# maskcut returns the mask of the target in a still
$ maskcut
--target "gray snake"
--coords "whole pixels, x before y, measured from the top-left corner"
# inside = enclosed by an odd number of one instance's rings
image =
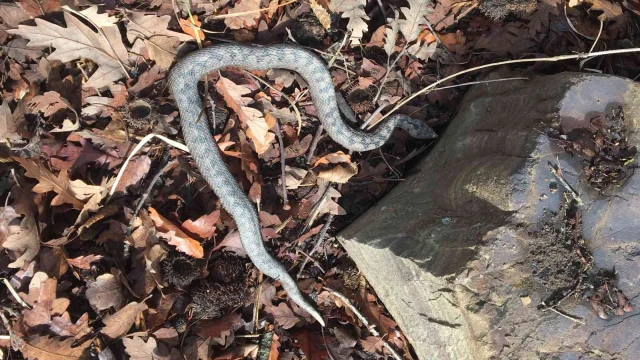
[[[270,255],[263,244],[258,216],[254,207],[227,168],[213,138],[207,121],[198,121],[202,103],[198,91],[198,81],[207,74],[224,67],[235,67],[250,70],[265,70],[273,68],[281,68],[296,71],[306,80],[317,110],[317,115],[329,136],[344,147],[354,151],[368,151],[379,147],[387,141],[396,126],[409,132],[413,137],[423,139],[436,137],[434,131],[424,123],[403,115],[393,115],[371,132],[363,132],[355,130],[343,123],[338,108],[332,79],[324,63],[312,53],[300,47],[288,45],[273,45],[261,47],[231,44],[223,44],[195,51],[178,62],[169,74],[168,83],[180,113],[182,130],[186,144],[203,176],[219,198],[224,208],[235,219],[243,246],[254,265],[266,275],[280,282],[292,300],[324,326],[324,319],[305,298],[283,265]]]

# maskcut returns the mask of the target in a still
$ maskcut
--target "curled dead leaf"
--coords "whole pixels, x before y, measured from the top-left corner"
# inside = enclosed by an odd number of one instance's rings
[[[168,244],[175,246],[177,250],[195,258],[201,259],[204,255],[204,251],[200,243],[196,240],[190,237],[177,226],[161,215],[153,208],[149,207],[149,215],[158,230],[163,233],[160,235],[168,239]]]
[[[313,168],[316,173],[318,178],[324,179],[328,181],[339,183],[346,183],[352,177],[358,173],[358,169],[356,164],[352,163],[349,155],[345,154],[341,151],[335,153],[329,154],[321,158],[316,161]]]

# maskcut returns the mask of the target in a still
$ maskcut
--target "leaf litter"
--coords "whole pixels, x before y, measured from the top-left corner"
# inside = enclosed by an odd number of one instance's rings
[[[3,288],[1,335],[10,335],[12,342],[0,343],[0,350],[20,359],[83,359],[100,351],[130,358],[285,359],[364,358],[413,358],[411,346],[365,280],[332,235],[395,186],[424,146],[398,130],[381,150],[349,155],[319,130],[314,107],[302,78],[288,71],[244,72],[231,68],[208,76],[203,121],[210,121],[230,171],[259,209],[265,245],[297,276],[300,289],[313,295],[330,328],[323,335],[307,314],[289,301],[277,282],[263,281],[242,252],[236,225],[196,170],[187,154],[158,143],[147,143],[125,169],[121,168],[131,149],[149,133],[181,140],[175,104],[166,89],[166,74],[175,61],[198,46],[211,46],[216,38],[260,44],[288,41],[315,48],[329,62],[334,84],[353,111],[345,115],[355,128],[418,90],[463,69],[523,55],[549,56],[588,51],[598,36],[594,50],[625,47],[638,31],[632,24],[640,12],[634,3],[603,0],[570,1],[566,9],[557,1],[486,0],[482,2],[337,0],[196,2],[191,9],[160,0],[142,4],[129,1],[79,8],[62,7],[57,0],[0,3],[0,39],[5,57],[0,71],[2,98],[0,109],[0,188],[3,204],[0,219],[0,265],[10,287]],[[423,95],[398,110],[437,127],[445,123],[464,93],[462,88],[449,88]],[[592,183],[602,190],[622,182],[627,173],[628,150],[606,147],[584,167]],[[608,274],[588,274],[594,289],[589,299],[601,318],[633,309]],[[586,63],[594,70],[634,77],[638,75],[638,60],[628,54]],[[545,72],[579,70],[576,62],[539,65]],[[570,276],[568,282],[549,286],[569,291],[577,287]],[[114,197],[107,196],[117,174],[123,172]],[[361,312],[378,330],[370,331],[355,311]],[[323,285],[348,297],[335,297]],[[609,117],[595,125],[608,127]],[[607,155],[626,153],[612,161]]]

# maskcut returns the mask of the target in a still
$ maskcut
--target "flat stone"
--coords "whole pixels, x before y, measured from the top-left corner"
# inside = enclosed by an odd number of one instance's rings
[[[561,212],[569,194],[552,172],[550,166],[560,168],[563,179],[579,194],[581,201],[582,235],[593,256],[593,266],[617,271],[617,286],[633,302],[640,293],[640,195],[640,174],[632,175],[621,184],[599,192],[584,177],[585,155],[576,150],[571,154],[565,150],[566,142],[549,136],[549,128],[560,128],[565,135],[593,130],[592,120],[617,108],[623,109],[627,140],[632,145],[639,145],[640,87],[632,81],[612,76],[567,73],[553,76],[529,76],[529,81],[502,81],[473,86],[459,106],[459,111],[432,152],[417,164],[407,178],[383,199],[338,235],[339,239],[408,337],[420,359],[479,359],[502,358],[525,359],[638,359],[640,353],[638,305],[633,311],[603,321],[585,297],[569,296],[552,310],[541,311],[538,306],[552,295],[553,287],[565,281],[561,276],[545,282],[539,262],[561,254],[552,249],[564,249],[561,244],[549,244],[549,254],[532,252],[537,247],[535,234],[553,213]],[[493,73],[488,78],[504,78],[518,75]],[[573,250],[566,256],[577,256]]]

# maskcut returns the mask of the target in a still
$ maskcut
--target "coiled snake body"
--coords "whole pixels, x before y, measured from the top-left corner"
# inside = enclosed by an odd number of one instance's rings
[[[323,318],[305,299],[294,280],[287,272],[285,268],[268,253],[262,241],[259,220],[255,209],[232,175],[228,170],[214,141],[207,121],[197,121],[201,110],[201,101],[197,86],[198,82],[204,75],[224,67],[236,67],[248,70],[264,70],[274,68],[283,68],[298,72],[309,83],[309,90],[316,106],[318,117],[331,138],[346,148],[355,151],[364,151],[378,148],[386,142],[395,127],[399,127],[407,131],[415,138],[434,138],[435,134],[430,127],[405,115],[392,115],[374,131],[368,133],[357,131],[344,124],[339,113],[332,79],[324,63],[312,53],[299,47],[288,45],[273,45],[262,47],[228,44],[224,44],[196,51],[190,54],[176,64],[169,76],[169,88],[175,99],[180,112],[182,129],[185,141],[196,163],[205,179],[220,199],[223,206],[236,222],[242,243],[249,257],[258,269],[268,276],[279,281],[291,299],[324,326]]]

